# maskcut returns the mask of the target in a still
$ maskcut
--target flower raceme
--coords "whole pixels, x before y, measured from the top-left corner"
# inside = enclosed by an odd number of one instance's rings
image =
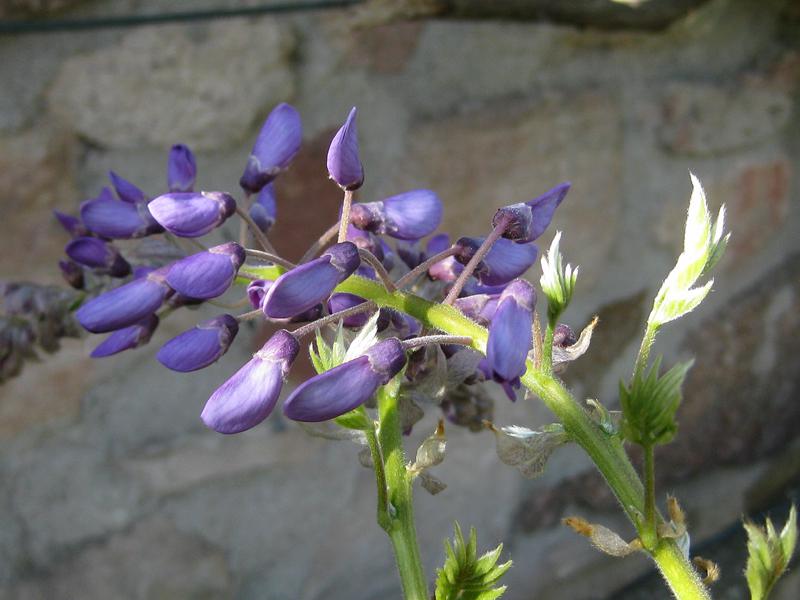
[[[473,383],[480,379],[476,366],[512,396],[530,347],[531,313],[536,296],[529,284],[518,279],[536,260],[538,249],[532,242],[545,229],[570,186],[564,183],[529,202],[498,209],[493,226],[504,236],[489,244],[481,237],[461,238],[451,245],[449,234],[437,231],[442,219],[442,202],[433,190],[417,189],[387,197],[379,201],[353,204],[339,227],[345,241],[329,246],[318,255],[295,267],[280,257],[273,258],[287,270],[272,280],[252,280],[253,270],[238,273],[249,255],[258,260],[271,260],[267,236],[277,220],[274,181],[288,167],[301,146],[302,126],[296,109],[283,103],[269,114],[257,137],[240,181],[246,197],[241,207],[229,193],[194,191],[198,168],[191,150],[181,143],[171,147],[167,160],[167,189],[150,200],[142,189],[112,172],[111,187],[81,205],[80,217],[55,212],[71,239],[66,250],[70,260],[61,262],[62,273],[73,286],[84,286],[84,273],[89,273],[89,292],[97,276],[125,276],[133,270],[133,279],[84,302],[75,316],[91,332],[111,332],[92,354],[103,357],[145,344],[159,323],[169,312],[217,298],[233,286],[237,275],[250,279],[245,298],[255,310],[242,315],[223,314],[207,319],[163,344],[156,357],[167,368],[186,373],[210,366],[227,352],[237,335],[241,320],[259,317],[288,323],[311,322],[296,335],[281,329],[251,359],[210,397],[201,417],[211,429],[233,434],[257,425],[272,412],[289,368],[299,352],[298,337],[332,320],[324,314],[345,311],[340,323],[361,341],[356,356],[301,384],[290,396],[283,411],[291,419],[317,421],[331,419],[364,403],[406,365],[406,346],[425,331],[426,324],[401,311],[374,308],[363,296],[335,291],[337,286],[354,274],[392,284],[392,269],[419,269],[402,284],[414,293],[433,300],[444,298],[454,285],[462,292],[453,305],[465,315],[490,329],[487,355],[479,365],[470,352],[456,352],[450,347],[422,354],[432,357],[441,356],[459,373],[453,381]],[[222,243],[191,255],[170,255],[152,265],[128,262],[110,240],[139,238],[165,231],[177,237],[198,238],[218,230],[236,212],[248,211],[265,251],[247,250],[235,242]],[[330,144],[327,160],[328,175],[350,196],[364,181],[354,107]],[[403,378],[412,385],[437,369],[410,369]],[[482,256],[474,271],[463,273],[478,250]],[[432,264],[429,259],[452,248],[453,255]],[[422,383],[420,389],[438,389],[440,384]],[[387,272],[377,274],[379,262]]]

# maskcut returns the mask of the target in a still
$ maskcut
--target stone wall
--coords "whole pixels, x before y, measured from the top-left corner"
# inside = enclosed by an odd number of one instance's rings
[[[0,37],[0,276],[54,283],[64,238],[48,209],[72,209],[99,190],[110,167],[154,193],[163,188],[166,149],[179,140],[197,150],[201,188],[234,190],[255,131],[275,102],[291,101],[303,114],[306,143],[291,171],[278,181],[280,225],[274,244],[296,258],[308,233],[323,230],[335,217],[339,195],[325,177],[324,157],[329,139],[351,105],[359,105],[359,128],[367,179],[360,198],[373,199],[415,187],[432,187],[446,204],[446,228],[461,235],[484,233],[495,206],[531,198],[566,178],[575,184],[541,247],[561,228],[568,260],[582,265],[577,298],[566,319],[578,328],[596,313],[601,320],[589,353],[563,376],[576,394],[613,404],[617,380],[628,373],[651,298],[679,251],[691,169],[703,180],[713,209],[726,202],[733,243],[718,270],[714,292],[696,313],[667,328],[657,347],[671,361],[695,355],[676,443],[660,452],[660,489],[675,491],[687,510],[697,548],[742,515],[780,502],[798,477],[800,372],[796,368],[800,270],[800,118],[800,17],[790,1],[713,0],[661,32],[605,32],[539,23],[432,21],[399,22],[353,32],[343,11],[142,27]],[[94,340],[75,340],[0,388],[0,598],[173,598],[366,599],[396,597],[398,581],[373,577],[393,568],[389,548],[374,520],[374,482],[356,460],[356,447],[311,438],[277,416],[246,434],[227,438],[206,431],[197,417],[209,393],[245,359],[263,333],[251,330],[219,364],[189,376],[165,371],[152,358],[161,343],[198,319],[192,312],[167,321],[147,348],[99,362],[86,358]],[[605,598],[649,569],[645,559],[608,560],[558,523],[561,516],[578,513],[630,534],[603,483],[576,448],[558,450],[542,479],[525,481],[495,458],[493,436],[449,428],[448,458],[436,471],[449,487],[436,498],[419,491],[417,502],[422,554],[430,575],[442,558],[441,541],[454,521],[477,527],[482,546],[504,542],[516,565],[508,575],[509,598]],[[170,2],[106,0],[80,4],[61,16],[90,16],[163,10]],[[512,404],[497,398],[495,422],[541,426],[552,417],[533,399]],[[430,413],[408,442],[419,442],[436,420]],[[781,592],[789,599],[798,585],[796,576]]]

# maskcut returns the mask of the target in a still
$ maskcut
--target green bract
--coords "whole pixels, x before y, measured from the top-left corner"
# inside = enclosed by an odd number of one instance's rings
[[[622,432],[625,438],[631,442],[647,447],[668,443],[677,431],[676,412],[681,400],[681,387],[687,373],[694,361],[678,364],[662,376],[658,375],[661,360],[659,356],[646,374],[636,374],[629,388],[624,383],[620,381],[620,398],[623,411]]]

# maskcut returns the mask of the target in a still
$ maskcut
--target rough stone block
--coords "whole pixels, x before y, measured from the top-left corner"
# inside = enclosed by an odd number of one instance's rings
[[[249,132],[256,120],[279,102],[290,99],[294,90],[294,80],[288,64],[295,40],[287,28],[268,18],[250,21],[227,20],[200,27],[182,26],[163,26],[139,29],[125,35],[115,47],[72,57],[62,67],[49,96],[50,108],[80,134],[96,144],[113,148],[133,148],[145,145],[165,147],[180,140],[198,150],[221,148],[236,142]]]

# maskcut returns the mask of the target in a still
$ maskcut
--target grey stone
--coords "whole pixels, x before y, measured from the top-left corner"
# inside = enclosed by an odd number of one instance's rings
[[[62,67],[49,96],[50,109],[93,143],[114,148],[133,148],[145,145],[164,147],[179,140],[199,150],[224,147],[241,139],[274,104],[291,98],[295,84],[287,61],[295,43],[290,32],[273,20],[259,19],[254,21],[228,20],[201,26],[164,26],[139,29],[124,35],[117,47],[70,58]]]
[[[23,581],[12,596],[21,600],[28,598],[83,598],[89,600],[116,598],[123,600],[164,600],[176,598],[198,600],[234,598],[230,575],[223,552],[199,538],[179,532],[165,519],[156,517],[137,523],[132,527],[67,558],[43,579]]]
[[[83,443],[56,439],[27,451],[19,450],[9,468],[13,474],[12,500],[14,509],[24,524],[30,557],[33,563],[44,567],[59,554],[74,546],[122,529],[137,517],[140,504],[143,500],[141,486],[107,463],[98,449]]]
[[[668,87],[663,103],[664,120],[660,133],[660,142],[673,152],[697,156],[718,155],[755,145],[773,137],[785,127],[792,113],[792,99],[788,91],[758,79],[754,81],[738,81],[724,87],[707,84],[674,84]]]

